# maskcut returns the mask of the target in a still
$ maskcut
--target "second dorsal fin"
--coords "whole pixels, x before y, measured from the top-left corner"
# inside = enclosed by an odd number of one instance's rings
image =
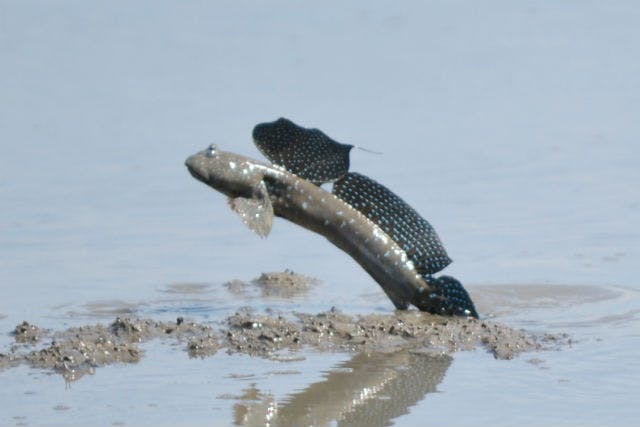
[[[381,228],[401,247],[406,251],[409,258],[414,264],[418,272],[425,274],[432,274],[441,270],[452,262],[448,256],[440,240],[432,226],[412,208],[398,196],[382,185],[363,175],[351,172],[335,183],[332,190],[335,195],[346,202],[359,211]]]
[[[257,124],[253,131],[253,138],[256,145],[259,149],[270,161],[303,178],[315,183],[332,182],[342,177],[348,172],[349,164],[349,153],[353,146],[334,141],[318,129],[309,129],[298,126],[286,118],[281,118],[273,122]]]

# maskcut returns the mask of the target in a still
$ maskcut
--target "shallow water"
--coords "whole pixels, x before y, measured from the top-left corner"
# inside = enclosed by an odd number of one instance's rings
[[[550,423],[565,425],[592,425],[615,422],[632,425],[639,391],[632,384],[640,367],[630,351],[640,345],[638,304],[640,292],[625,288],[611,287],[528,285],[526,300],[518,297],[520,286],[471,286],[472,293],[481,295],[477,307],[487,314],[494,307],[496,320],[538,332],[570,332],[572,343],[553,350],[525,353],[510,361],[496,360],[483,350],[456,353],[452,356],[393,351],[385,353],[282,352],[276,361],[222,352],[207,358],[188,358],[185,342],[156,340],[142,345],[144,356],[136,365],[114,365],[96,368],[95,373],[69,383],[55,373],[22,367],[8,369],[1,373],[6,387],[2,388],[2,400],[10,403],[4,410],[2,424],[25,422],[32,425],[74,425],[123,423],[129,425],[206,425],[215,420],[214,425],[261,425],[275,412],[270,425],[334,425],[383,425],[390,420],[396,425],[418,425],[427,411],[433,424],[454,422],[465,425],[493,423],[500,425]],[[109,323],[117,313],[160,316],[181,314],[190,318],[215,320],[220,296],[193,296],[193,287],[168,287],[172,299],[162,294],[135,307],[112,302],[86,305],[66,318],[66,323],[89,324],[88,319]],[[306,304],[296,298],[279,306],[300,309]],[[368,298],[351,308],[365,312]],[[279,307],[277,299],[266,298],[264,306]],[[249,297],[236,302],[254,305]],[[620,316],[605,315],[619,308]]]
[[[224,198],[194,181],[183,166],[185,157],[214,141],[226,150],[261,157],[249,139],[252,125],[284,115],[304,126],[317,126],[339,141],[383,152],[382,156],[353,150],[352,169],[370,175],[401,195],[433,224],[455,262],[445,271],[465,283],[483,315],[531,331],[569,333],[574,342],[571,347],[498,362],[482,351],[456,353],[439,381],[406,408],[389,408],[386,415],[395,426],[424,424],[495,425],[631,425],[638,416],[640,284],[637,279],[640,236],[639,62],[630,52],[638,51],[640,10],[634,2],[599,3],[489,2],[478,8],[473,2],[416,2],[394,9],[382,2],[336,7],[300,5],[284,1],[270,6],[243,2],[98,4],[6,2],[1,5],[0,206],[0,353],[14,342],[9,332],[23,319],[51,330],[111,320],[122,312],[168,320],[183,316],[206,322],[222,318],[242,306],[315,313],[334,306],[348,313],[391,312],[392,306],[370,277],[323,238],[279,220],[267,240],[251,235],[228,208]],[[144,345],[145,354],[140,364],[108,366],[69,385],[59,376],[24,367],[0,371],[0,425],[111,425],[208,425],[251,424],[271,401],[293,414],[299,404],[322,403],[311,390],[326,387],[336,399],[316,408],[317,424],[337,424],[330,417],[385,405],[368,403],[346,412],[344,394],[367,389],[354,379],[351,389],[330,382],[359,363],[354,354],[303,352],[304,360],[278,362],[221,353],[207,359],[189,359],[183,348],[155,341]],[[308,293],[292,298],[238,297],[222,284],[285,268],[321,279]],[[379,363],[370,369],[387,378],[389,367]],[[373,399],[395,401],[388,390]],[[403,358],[402,366],[424,366]]]

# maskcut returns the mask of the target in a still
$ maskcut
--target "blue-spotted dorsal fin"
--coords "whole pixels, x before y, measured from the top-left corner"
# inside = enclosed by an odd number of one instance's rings
[[[315,183],[332,182],[342,177],[348,172],[349,164],[349,153],[353,146],[336,142],[319,130],[303,128],[284,118],[281,118],[273,122],[257,124],[253,131],[253,139],[259,150],[273,163],[283,167],[290,172]]]
[[[406,251],[409,258],[414,264],[418,272],[425,274],[434,274],[452,263],[435,231],[427,221],[398,196],[382,185],[363,175],[351,172],[333,184],[333,194],[343,200],[362,213],[381,228],[401,247]]]

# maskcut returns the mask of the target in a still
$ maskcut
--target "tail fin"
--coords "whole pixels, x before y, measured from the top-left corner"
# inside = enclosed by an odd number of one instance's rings
[[[477,318],[479,317],[474,305],[468,293],[457,279],[450,276],[443,276],[436,278],[426,275],[425,280],[431,289],[416,294],[412,303],[414,305],[421,310],[435,314],[464,316]]]

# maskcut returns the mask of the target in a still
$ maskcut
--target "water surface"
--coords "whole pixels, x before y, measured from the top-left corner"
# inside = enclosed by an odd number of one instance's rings
[[[245,229],[220,196],[191,179],[182,163],[187,156],[214,141],[228,151],[259,157],[249,135],[254,124],[285,116],[305,126],[318,127],[337,140],[382,152],[380,156],[354,149],[351,169],[370,175],[402,196],[435,226],[454,262],[445,272],[461,279],[477,301],[482,314],[532,331],[569,333],[575,341],[570,348],[498,362],[482,351],[456,354],[441,374],[409,407],[389,409],[389,422],[401,426],[436,424],[477,425],[631,425],[637,417],[640,336],[637,264],[640,235],[639,60],[629,52],[638,51],[640,10],[635,2],[469,2],[410,2],[398,7],[374,1],[365,5],[223,2],[57,3],[2,2],[0,24],[0,149],[0,352],[12,345],[11,329],[24,320],[55,330],[87,323],[108,322],[123,311],[166,320],[186,315],[199,321],[214,321],[244,305],[315,313],[334,306],[346,312],[391,312],[391,304],[363,270],[324,239],[279,220],[268,239],[260,239]],[[319,387],[358,365],[357,355],[303,353],[304,359],[280,363],[223,354],[201,360],[188,358],[183,349],[155,342],[145,345],[145,358],[135,366],[110,366],[67,386],[61,377],[22,367],[0,372],[0,424],[57,425],[224,425],[254,422],[243,411],[273,402],[290,409]],[[288,268],[322,280],[307,294],[290,300],[237,299],[222,284]],[[204,292],[169,292],[181,284],[205,284]],[[385,373],[388,366],[378,363],[373,371]]]

